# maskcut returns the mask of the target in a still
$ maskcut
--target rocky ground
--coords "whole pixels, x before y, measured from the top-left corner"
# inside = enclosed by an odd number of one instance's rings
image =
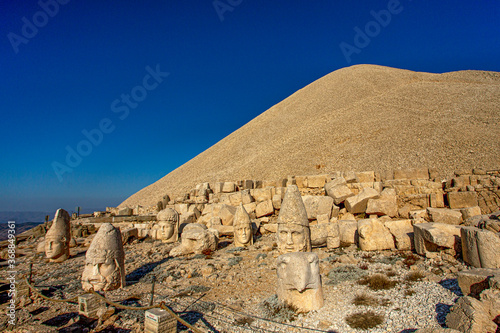
[[[367,332],[351,326],[377,324],[370,332],[413,332],[418,328],[441,327],[450,308],[461,294],[456,278],[456,273],[467,268],[463,263],[444,253],[430,260],[409,252],[380,251],[364,252],[353,246],[329,251],[325,248],[312,249],[319,255],[325,302],[321,310],[296,315],[293,310],[280,305],[275,297],[277,283],[275,262],[278,255],[274,235],[259,236],[253,246],[246,249],[233,247],[231,238],[220,240],[218,250],[212,253],[174,258],[167,256],[173,246],[148,239],[125,245],[126,257],[127,288],[105,293],[108,299],[130,306],[148,305],[151,295],[152,279],[156,278],[154,303],[165,302],[184,319],[202,331],[213,332]],[[79,316],[77,303],[55,303],[37,297],[32,303],[26,297],[19,295],[20,303],[16,311],[17,325],[9,328],[6,316],[1,317],[0,327],[8,332],[142,332],[144,328],[144,311],[110,309],[97,320],[90,320]],[[26,254],[17,258],[17,280],[23,279],[29,273],[29,264],[33,262],[33,282],[45,295],[55,298],[70,298],[82,293],[80,279],[84,264],[86,247],[72,247],[72,258],[62,263],[48,263],[41,257],[35,255],[36,242],[28,240],[18,245],[18,252]],[[5,285],[0,298],[1,313],[6,313],[7,299]],[[0,280],[7,279],[7,269],[2,269]],[[187,332],[187,328],[179,324],[179,332]]]

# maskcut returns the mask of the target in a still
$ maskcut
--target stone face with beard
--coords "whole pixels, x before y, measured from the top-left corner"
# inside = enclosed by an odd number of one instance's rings
[[[234,232],[234,245],[237,247],[242,247],[248,246],[253,244],[253,232],[250,217],[241,203],[237,208],[233,222]]]
[[[70,257],[69,244],[71,239],[70,222],[70,217],[66,210],[58,209],[55,215],[51,228],[47,232],[45,239],[45,253],[50,262],[62,262]]]
[[[295,252],[307,252],[311,251],[311,246],[309,222],[304,204],[298,188],[295,184],[287,187],[286,193],[282,203],[278,219],[277,240],[278,250],[281,254]]]
[[[93,240],[86,254],[86,264],[82,276],[82,288],[86,291],[108,291],[117,289],[125,286],[124,252],[121,238],[121,234],[119,230],[109,223],[104,223],[100,228]]]

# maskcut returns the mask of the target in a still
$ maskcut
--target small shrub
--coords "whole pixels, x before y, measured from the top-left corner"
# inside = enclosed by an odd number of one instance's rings
[[[397,275],[397,272],[396,272],[391,269],[387,271],[386,274],[388,277],[393,277]]]
[[[384,320],[384,316],[376,313],[372,311],[368,311],[366,312],[360,312],[352,314],[346,317],[345,320],[351,328],[360,329],[370,329],[382,324]]]
[[[238,318],[234,321],[235,325],[240,326],[245,326],[247,323],[249,327],[254,321],[254,319],[250,317],[245,317]]]
[[[414,282],[421,281],[425,276],[425,274],[420,271],[415,271],[410,273],[406,276],[405,280],[409,282]]]
[[[358,280],[358,284],[362,285],[366,285],[371,289],[376,291],[379,290],[384,290],[393,288],[396,284],[396,281],[390,280],[386,275],[380,274],[375,274],[370,276],[362,278]]]
[[[276,320],[282,322],[293,321],[296,317],[296,309],[292,306],[288,304],[283,303],[278,299],[277,295],[273,295],[262,302],[259,306],[264,317],[272,320]]]
[[[328,272],[327,276],[329,280],[325,283],[329,285],[335,285],[347,281],[356,280],[365,276],[366,275],[365,271],[356,266],[352,265],[344,265],[346,266],[341,266],[334,268]]]
[[[408,268],[416,263],[420,258],[417,256],[413,254],[408,254],[410,255],[406,255],[405,260],[404,258],[403,262]]]
[[[375,306],[379,304],[378,300],[375,297],[367,295],[368,294],[360,294],[362,295],[357,295],[351,303],[357,306]]]
[[[410,297],[414,295],[415,293],[415,291],[411,289],[405,291],[405,295],[406,297]]]
[[[359,265],[359,268],[363,270],[368,270],[369,266],[368,268],[368,265],[364,264],[360,264],[362,265]]]

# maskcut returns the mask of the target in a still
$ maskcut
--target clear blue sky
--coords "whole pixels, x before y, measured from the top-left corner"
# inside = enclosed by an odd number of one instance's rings
[[[55,211],[59,206],[72,211],[75,206],[98,208],[116,205],[135,192],[159,179],[302,87],[333,71],[350,65],[368,63],[428,72],[442,72],[470,69],[500,71],[500,1],[494,1],[365,1],[297,0],[279,1],[247,0],[195,1],[131,1],[5,0],[0,3],[0,125],[0,210],[34,210]],[[68,148],[85,156],[67,158]],[[85,137],[84,130],[94,134],[94,145]],[[366,38],[355,35],[368,29]]]

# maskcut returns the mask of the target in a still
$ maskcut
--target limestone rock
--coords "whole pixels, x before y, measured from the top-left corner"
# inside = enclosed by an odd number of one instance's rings
[[[461,212],[445,208],[432,208],[428,207],[427,212],[430,218],[434,222],[438,223],[442,223],[454,225],[459,225],[462,221],[462,214]]]
[[[447,195],[450,208],[455,209],[471,207],[478,206],[478,202],[477,195],[475,192],[449,192]]]
[[[328,235],[328,231],[327,224],[317,224],[313,225],[310,225],[311,243],[312,247],[319,247],[326,246],[327,242]]]
[[[126,244],[131,241],[139,238],[138,228],[129,227],[122,230],[121,231],[122,244]]]
[[[307,252],[296,252],[280,255],[277,260],[278,289],[277,292],[279,300],[297,309],[297,312],[306,312],[320,309],[324,304],[321,277],[319,271],[319,261],[317,253]]]
[[[375,178],[375,174],[374,171],[368,171],[364,172],[355,172],[355,176],[358,183],[373,183]]]
[[[257,188],[253,190],[250,192],[256,202],[260,202],[270,200],[272,200],[272,195],[273,197],[272,191],[272,187],[267,187],[263,188]]]
[[[326,214],[330,219],[333,205],[333,199],[328,196],[312,196],[308,195],[303,197],[302,198],[307,214],[308,219],[311,220],[317,219],[317,215]]]
[[[458,283],[461,290],[464,295],[467,296],[479,297],[482,291],[490,288],[489,282],[490,278],[496,276],[500,279],[500,269],[476,268],[477,269],[465,270],[458,272]]]
[[[460,253],[461,246],[460,233],[460,227],[452,225],[440,223],[418,223],[413,225],[414,231],[414,237],[415,251],[421,255],[425,255],[429,252],[437,252],[443,249],[453,249],[456,253]]]
[[[430,207],[437,208],[443,208],[445,207],[444,202],[444,197],[442,193],[432,193],[429,195]]]
[[[287,187],[277,222],[278,223],[277,238],[278,250],[280,254],[292,252],[307,252],[311,251],[311,243],[309,223],[305,206],[298,188],[295,184]]]
[[[429,179],[429,170],[425,168],[422,168],[418,169],[413,169],[395,170],[394,173],[394,178],[395,180],[400,179]]]
[[[465,221],[470,218],[476,216],[480,216],[481,214],[481,210],[479,206],[475,206],[473,207],[469,207],[460,209],[460,211],[462,214],[462,219]]]
[[[454,329],[447,328],[443,328],[439,327],[440,328],[424,328],[416,330],[414,333],[461,333],[461,332]]]
[[[462,240],[463,258],[465,262],[475,267],[488,268],[500,268],[500,237],[498,234],[488,230],[484,230],[473,227],[462,227],[461,234]]]
[[[273,200],[267,200],[257,204],[255,212],[256,213],[256,217],[259,218],[265,216],[272,215],[274,212]]]
[[[386,215],[392,217],[397,216],[398,212],[396,192],[393,188],[388,188],[383,190],[378,199],[369,199],[367,205],[366,214],[375,214],[379,216]]]
[[[337,205],[345,201],[346,199],[355,195],[351,190],[346,184],[346,180],[342,177],[333,180],[324,185],[325,191],[327,195],[333,198],[335,204]]]
[[[339,224],[334,222],[335,223],[330,223],[326,224],[327,230],[327,241],[326,245],[329,250],[334,249],[340,247],[340,239]]]
[[[233,182],[224,182],[222,186],[222,190],[221,192],[225,193],[229,193],[237,191],[236,190],[236,184]]]
[[[358,222],[355,220],[340,220],[338,221],[339,229],[339,236],[341,245],[345,245],[356,244],[358,240]]]
[[[86,291],[94,290],[95,291],[109,291],[125,287],[125,266],[124,262],[125,256],[120,231],[109,223],[103,223],[99,230],[93,239],[86,253],[85,266],[82,276],[82,288]]]
[[[179,256],[188,254],[192,253],[199,254],[206,250],[210,250],[213,251],[217,250],[219,236],[217,231],[213,229],[209,229],[203,224],[194,223],[192,224],[188,224],[184,229],[181,235],[181,244],[170,251],[170,256]]]
[[[71,238],[71,226],[69,213],[63,209],[57,209],[52,225],[45,235],[45,253],[50,262],[62,262],[66,260],[70,257],[69,245]]]
[[[460,298],[450,311],[446,318],[446,325],[461,332],[476,333],[495,332],[497,328],[495,323],[489,318],[489,314],[480,301],[468,296],[465,296]]]
[[[385,227],[387,227],[390,232],[393,236],[395,241],[396,248],[399,250],[410,250],[414,249],[414,236],[413,225],[411,220],[397,220],[395,221],[390,221],[384,222]]]
[[[358,243],[361,250],[366,251],[374,251],[379,250],[394,249],[395,247],[394,241],[392,235],[389,230],[381,222],[376,219],[366,219],[358,221],[358,232],[359,238]]]
[[[307,187],[312,188],[320,188],[324,187],[324,186],[327,181],[327,175],[316,175],[312,176],[308,176],[307,179]]]
[[[350,213],[355,214],[363,213],[366,211],[367,205],[369,199],[375,199],[379,198],[380,194],[375,189],[371,188],[364,188],[359,194],[348,198],[345,201],[345,206]]]

